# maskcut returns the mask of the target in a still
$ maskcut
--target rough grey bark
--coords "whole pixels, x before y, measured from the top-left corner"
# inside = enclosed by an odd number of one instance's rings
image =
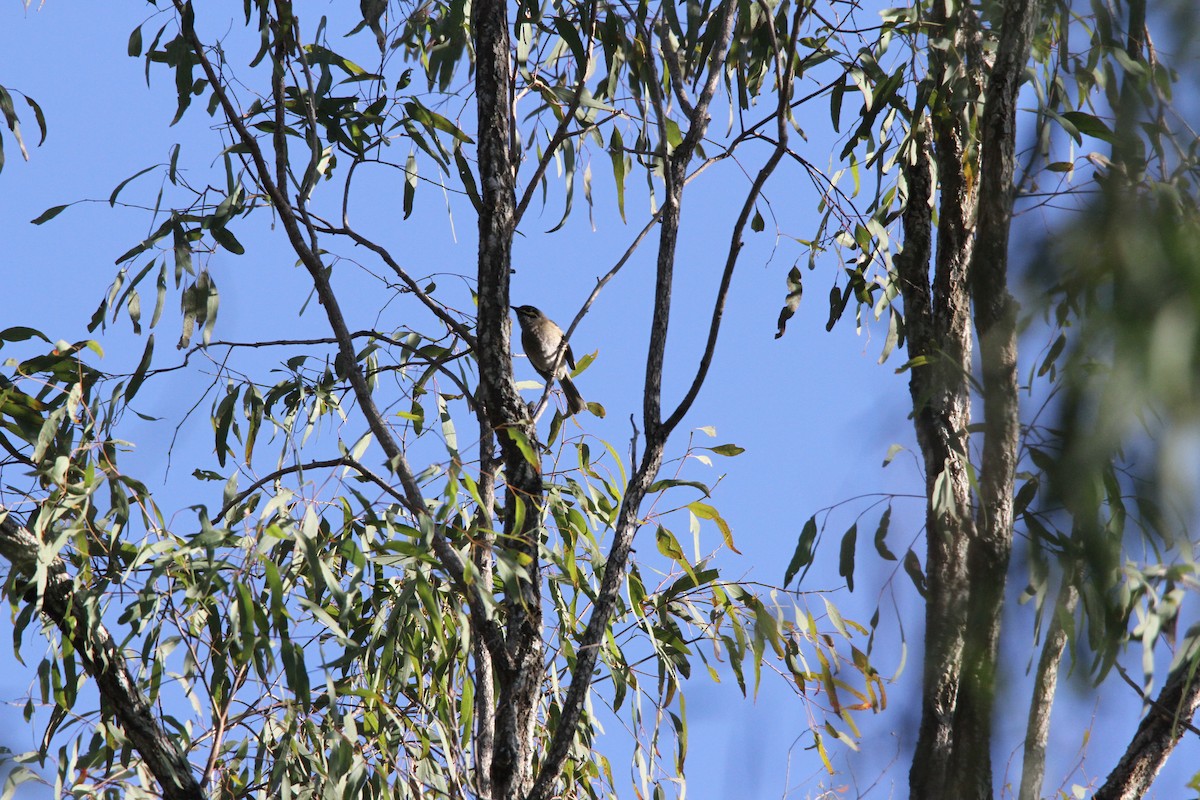
[[[944,797],[954,745],[953,721],[958,706],[967,609],[967,546],[974,533],[967,467],[967,430],[971,414],[970,376],[972,347],[967,272],[972,252],[977,186],[963,174],[971,137],[969,107],[960,103],[934,112],[926,130],[917,132],[906,174],[910,187],[904,222],[906,254],[899,267],[905,308],[909,358],[926,360],[911,370],[910,385],[915,432],[922,452],[926,481],[927,583],[925,649],[923,668],[922,717],[909,780],[913,797]],[[963,5],[958,18],[946,18],[945,7],[935,3],[933,25],[953,31],[953,48],[930,50],[930,70],[941,87],[959,87],[958,96],[977,96],[977,57],[972,59],[977,22],[970,7]],[[932,287],[929,276],[933,193],[931,159],[937,161],[938,195],[937,247]],[[945,97],[957,92],[945,89]]]
[[[1192,720],[1200,704],[1200,659],[1195,652],[1192,658],[1187,659],[1172,672],[1140,724],[1124,755],[1094,796],[1092,800],[1135,800],[1144,796],[1156,776]]]
[[[954,232],[939,233],[938,261],[932,291],[929,279],[932,220],[932,174],[927,132],[919,132],[913,143],[913,152],[904,168],[909,193],[904,214],[905,246],[896,259],[905,311],[905,327],[909,358],[926,360],[911,368],[909,385],[916,436],[922,452],[926,478],[927,582],[925,652],[923,670],[922,718],[910,779],[913,797],[941,797],[953,743],[951,728],[957,703],[966,609],[966,545],[970,528],[969,485],[962,459],[970,408],[964,377],[971,353],[967,318],[962,247],[946,246]],[[942,508],[935,498],[940,485],[949,488],[950,504]],[[953,226],[953,215],[942,218],[941,227]]]
[[[478,305],[477,355],[480,374],[480,393],[490,423],[499,440],[507,492],[504,508],[504,544],[529,565],[518,596],[506,596],[502,602],[506,625],[504,660],[492,665],[496,681],[494,745],[491,753],[483,752],[483,764],[490,756],[492,793],[497,800],[524,798],[532,787],[536,712],[543,681],[543,651],[540,565],[538,552],[543,496],[541,465],[526,458],[513,435],[535,441],[537,432],[514,383],[510,348],[509,281],[516,209],[509,28],[506,0],[481,0],[472,5],[472,32],[475,49],[475,89],[479,126],[477,148],[481,193],[477,277]]]
[[[102,622],[93,599],[76,592],[62,560],[56,557],[47,564],[45,588],[41,600],[41,610],[75,649],[85,670],[95,681],[99,692],[160,787],[166,800],[200,800],[204,794],[185,755],[178,747],[176,738],[167,734],[158,721],[147,698],[130,674],[125,658]],[[41,543],[33,533],[17,523],[5,509],[0,508],[0,553],[11,565],[11,572],[22,579],[33,581],[38,565]],[[14,577],[11,573],[5,582],[9,585]]]
[[[984,437],[980,462],[976,534],[970,543],[968,562],[970,594],[960,706],[954,722],[955,754],[951,761],[952,795],[963,800],[992,797],[991,738],[1004,590],[1012,546],[1014,487],[1020,429],[1017,374],[1016,303],[1008,291],[1008,250],[1014,198],[1017,96],[1029,58],[1033,31],[1041,16],[1039,0],[1012,0],[1004,5],[994,63],[989,73],[980,127],[978,216],[969,279],[981,363]]]
[[[905,306],[909,356],[926,361],[913,368],[910,384],[917,438],[923,454],[927,485],[927,609],[922,720],[909,778],[912,797],[966,799],[992,797],[990,740],[1001,605],[1012,537],[1012,491],[1017,449],[1015,306],[1007,290],[1007,245],[1012,206],[1016,92],[1029,54],[1030,35],[1038,14],[1036,3],[1020,0],[1005,4],[995,61],[989,70],[979,46],[979,22],[971,6],[963,4],[952,19],[935,3],[933,25],[952,39],[952,47],[930,49],[930,68],[942,105],[931,110],[931,137],[938,168],[938,242],[932,290],[928,288],[930,214],[927,207],[931,193],[925,130],[914,136],[914,153],[905,169],[910,191],[905,213],[905,251],[898,263]],[[968,479],[967,427],[971,413],[970,393],[972,306],[983,374],[984,440],[976,503]],[[976,117],[971,98],[985,97],[982,112]],[[978,155],[973,155],[972,139],[979,139]]]

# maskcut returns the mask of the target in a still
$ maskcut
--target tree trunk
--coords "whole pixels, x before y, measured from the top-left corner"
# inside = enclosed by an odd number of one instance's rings
[[[477,759],[480,764],[491,762],[490,778],[495,800],[523,799],[532,785],[534,733],[543,675],[541,585],[538,555],[543,494],[540,464],[532,463],[517,445],[516,434],[535,442],[537,433],[513,380],[510,347],[509,280],[516,205],[512,131],[510,44],[506,0],[481,0],[472,5],[472,25],[476,55],[476,91],[479,126],[478,153],[480,195],[478,259],[478,359],[482,395],[492,429],[498,432],[508,490],[504,510],[504,545],[527,566],[518,595],[505,597],[502,604],[507,620],[505,664],[491,664],[497,684],[493,751]],[[491,680],[484,669],[478,680]]]

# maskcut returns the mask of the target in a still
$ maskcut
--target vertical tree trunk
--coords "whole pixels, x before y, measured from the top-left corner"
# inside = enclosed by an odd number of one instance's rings
[[[953,44],[943,51],[931,47],[930,65],[944,106],[933,109],[932,126],[940,185],[937,263],[928,310],[920,311],[921,296],[911,285],[928,280],[919,265],[904,262],[905,304],[910,330],[915,311],[928,322],[909,342],[910,357],[925,356],[930,364],[913,369],[914,419],[927,473],[927,616],[922,721],[910,777],[912,797],[969,800],[992,797],[990,743],[1001,608],[1012,540],[1013,483],[1017,452],[1016,307],[1007,289],[1007,247],[1012,208],[1016,94],[1029,52],[1029,41],[1039,8],[1029,0],[1018,0],[1005,5],[994,66],[988,69],[980,49],[976,13],[965,3],[953,19],[936,3],[932,21]],[[971,306],[983,373],[984,436],[982,461],[978,466],[978,495],[972,498],[966,428],[970,421]],[[983,111],[976,114],[972,99],[983,97]],[[906,250],[911,233],[906,215]]]
[[[967,273],[972,253],[977,187],[963,171],[970,158],[970,104],[947,105],[931,115],[930,131],[918,138],[923,150],[932,146],[939,182],[937,243],[932,290],[929,284],[931,205],[934,201],[932,185],[920,200],[912,194],[913,168],[909,168],[910,206],[917,201],[927,208],[906,211],[905,250],[912,236],[921,236],[923,256],[904,261],[906,325],[911,332],[916,304],[925,303],[918,315],[925,320],[915,340],[909,333],[909,357],[925,357],[927,363],[913,369],[910,388],[917,439],[922,452],[926,476],[927,591],[922,717],[909,783],[912,797],[937,798],[945,796],[955,744],[953,726],[959,702],[968,595],[967,552],[974,530],[967,459],[967,430],[971,416],[970,376],[972,347]],[[974,50],[973,36],[977,25],[971,8],[965,5],[956,19],[945,16],[946,7],[935,3],[932,23],[952,36],[953,47],[948,50],[930,49],[930,70],[948,98],[956,95],[969,97],[978,91],[977,59],[965,60]],[[930,154],[925,153],[923,171],[930,171]],[[920,217],[921,234],[915,232],[917,213]],[[918,179],[929,186],[932,176]]]
[[[510,43],[506,0],[481,0],[472,5],[476,69],[475,84],[479,125],[478,156],[481,205],[479,212],[478,289],[478,357],[482,395],[492,429],[498,432],[508,490],[504,510],[504,547],[511,548],[528,570],[517,596],[506,596],[501,604],[507,617],[506,664],[491,664],[497,683],[493,750],[490,755],[492,791],[496,800],[523,798],[532,786],[533,746],[537,704],[542,684],[542,618],[538,550],[543,496],[540,466],[526,458],[512,437],[517,430],[531,442],[537,434],[513,381],[510,349],[509,282],[516,202],[512,131]],[[487,764],[487,753],[478,762]]]
[[[1034,26],[1041,16],[1038,0],[1013,0],[1004,6],[995,58],[989,75],[980,127],[979,164],[979,200],[976,239],[969,275],[975,327],[980,347],[984,436],[979,473],[976,537],[970,543],[968,563],[970,594],[961,703],[955,722],[956,753],[951,766],[956,796],[963,799],[992,797],[991,737],[1004,591],[1012,546],[1014,486],[1019,438],[1019,410],[1017,375],[1016,304],[1008,290],[1008,247],[1013,207],[1017,95],[1029,56]]]

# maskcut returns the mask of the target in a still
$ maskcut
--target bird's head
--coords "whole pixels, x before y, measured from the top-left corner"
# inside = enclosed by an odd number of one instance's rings
[[[513,306],[513,308],[520,320],[527,323],[532,323],[544,318],[543,314],[538,308],[531,305]]]

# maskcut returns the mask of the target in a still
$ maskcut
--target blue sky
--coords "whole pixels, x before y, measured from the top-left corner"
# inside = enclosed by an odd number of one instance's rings
[[[783,339],[774,340],[775,320],[798,249],[776,244],[768,232],[748,236],[710,377],[684,427],[716,426],[717,439],[747,448],[738,458],[689,467],[689,474],[707,482],[724,475],[713,501],[731,524],[741,556],[724,551],[717,557],[727,576],[778,585],[805,519],[822,508],[874,493],[919,494],[922,482],[912,458],[903,453],[886,470],[880,466],[892,443],[912,448],[906,376],[894,373],[902,358],[876,364],[887,328],[873,323],[857,334],[849,317],[827,334],[825,296],[838,266],[832,254],[806,277],[806,297]],[[151,228],[147,210],[107,206],[112,187],[144,167],[166,161],[171,144],[183,142],[182,164],[202,176],[218,147],[201,103],[170,129],[175,99],[169,75],[154,70],[147,90],[141,61],[125,55],[127,37],[150,7],[139,2],[107,4],[101,14],[58,0],[37,9],[10,2],[0,9],[0,84],[34,97],[45,109],[50,135],[39,149],[31,116],[20,104],[32,160],[22,163],[11,139],[5,139],[7,163],[0,177],[0,263],[7,284],[2,326],[31,324],[55,339],[87,339],[86,324],[115,273],[114,260]],[[860,717],[861,753],[837,752],[838,776],[826,777],[809,745],[805,707],[783,679],[766,680],[756,700],[743,700],[732,681],[713,686],[704,676],[690,682],[689,793],[694,797],[798,798],[818,795],[818,785],[850,785],[849,798],[877,782],[868,797],[906,796],[908,754],[915,741],[921,638],[920,608],[907,578],[872,552],[869,535],[860,535],[855,593],[846,591],[837,575],[837,545],[843,531],[872,500],[866,498],[835,510],[804,590],[826,589],[844,615],[864,623],[881,606],[881,628],[874,657],[881,674],[892,676],[906,659],[899,681],[888,685],[889,708],[873,718]],[[613,214],[608,155],[598,152],[593,163],[596,209],[594,230],[581,197],[563,230],[548,234],[562,213],[554,192],[544,211],[534,206],[514,249],[513,302],[536,304],[565,324],[640,229],[648,203],[641,178],[630,179],[627,225]],[[605,420],[585,415],[575,423],[625,452],[631,412],[638,416],[654,252],[647,244],[606,291],[573,336],[575,353],[597,352],[597,362],[576,381],[585,397],[607,407]],[[664,400],[671,407],[690,381],[737,204],[748,184],[736,164],[716,167],[686,200]],[[324,318],[311,307],[298,316],[307,296],[306,277],[270,230],[238,228],[248,256],[218,252],[209,263],[222,294],[217,339],[325,335]],[[474,274],[474,220],[460,208],[451,225],[440,191],[423,184],[413,219],[401,223],[395,175],[368,174],[352,209],[356,222],[393,248],[418,275]],[[1140,707],[1128,688],[1109,680],[1101,707],[1069,681],[1060,692],[1048,782],[1103,778],[1128,739]],[[212,461],[206,402],[181,434],[167,471],[166,448],[175,423],[136,423],[127,435],[137,446],[126,466],[153,487],[167,512],[219,500],[220,487],[190,480],[193,464]],[[1003,701],[995,773],[1017,780],[1031,647],[1028,609],[1009,615]],[[210,379],[201,373],[146,383],[137,410],[160,417],[199,397]],[[814,198],[794,173],[767,189],[772,209],[786,231],[815,225]],[[367,301],[347,304],[352,327],[400,324],[379,307],[377,283],[351,269],[338,272],[338,291]],[[132,371],[144,346],[121,317],[100,338],[107,372]],[[888,544],[897,552],[920,542],[921,503],[897,500]],[[1194,740],[1184,744],[1159,783],[1161,797],[1179,797],[1200,752]],[[0,647],[0,701],[22,697],[36,676]],[[42,730],[23,725],[17,708],[2,708],[6,745],[18,751],[37,747]],[[172,363],[178,311],[169,299],[157,350],[163,365]],[[800,148],[821,166],[833,144],[815,123]],[[150,175],[127,187],[122,201],[152,203],[159,179]],[[612,728],[607,743],[620,783],[628,743]],[[40,228],[28,222],[50,206],[86,199]],[[1072,773],[1085,732],[1092,732],[1082,773]],[[708,525],[701,531],[705,551],[717,548],[718,532]],[[26,636],[26,664],[36,665],[39,642]],[[872,532],[881,507],[864,514],[859,527]],[[1009,583],[1014,597],[1024,582],[1018,565]],[[48,797],[50,790],[24,787],[20,797]],[[313,3],[311,14],[334,13],[334,3]],[[0,624],[0,641],[11,640],[8,618]],[[908,645],[901,654],[898,614]],[[654,543],[643,537],[638,549],[651,553]],[[682,432],[668,453],[682,453]],[[227,3],[235,18],[242,4]]]

